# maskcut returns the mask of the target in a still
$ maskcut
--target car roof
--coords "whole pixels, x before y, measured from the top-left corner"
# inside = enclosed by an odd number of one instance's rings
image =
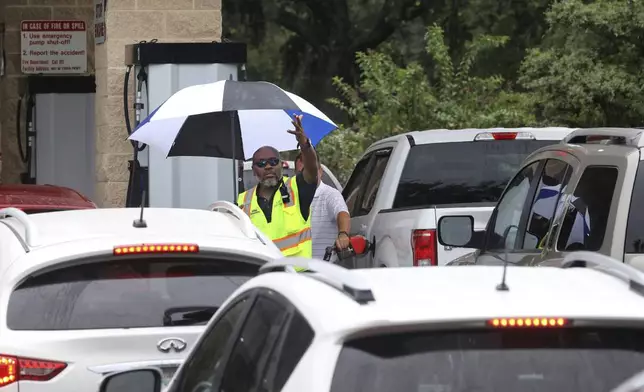
[[[497,291],[496,287],[501,281],[503,266],[469,266],[465,267],[417,267],[350,270],[348,273],[365,281],[371,289],[376,301],[362,306],[338,290],[316,279],[299,274],[284,272],[264,273],[248,282],[238,290],[244,291],[252,287],[264,287],[275,290],[289,299],[320,332],[339,333],[382,327],[480,320],[502,317],[556,317],[592,319],[636,319],[644,322],[644,298],[630,290],[628,285],[617,278],[595,270],[579,268],[566,269],[550,267],[509,267],[507,274],[508,291]]]
[[[193,233],[203,236],[217,236],[225,238],[247,238],[246,234],[241,230],[237,219],[230,214],[205,210],[177,208],[145,208],[143,214],[147,228],[137,228],[133,227],[133,221],[139,218],[141,212],[141,208],[100,208],[102,209],[58,211],[30,215],[29,220],[38,231],[38,247],[48,246],[62,242],[79,241],[116,236],[137,238],[143,233],[147,236],[166,236],[170,233]],[[6,218],[2,220],[10,225],[21,236],[25,237],[25,226],[14,218]]]
[[[134,227],[133,222],[139,219],[141,210],[137,208],[107,208],[50,212],[28,215],[27,219],[12,217],[3,218],[0,223],[0,235],[12,236],[2,243],[4,254],[0,254],[0,264],[13,266],[6,279],[18,279],[41,269],[51,267],[66,261],[111,255],[117,246],[140,246],[144,244],[195,244],[200,248],[196,257],[217,254],[240,258],[261,264],[282,256],[280,250],[248,220],[239,219],[234,209],[230,212],[173,208],[145,208],[143,217],[147,226],[143,228]],[[27,232],[32,234],[30,242]],[[26,224],[31,228],[26,230]]]
[[[631,154],[638,154],[641,147],[640,137],[641,139],[644,131],[640,129],[630,128],[588,128],[584,129],[579,129],[569,134],[559,143],[553,144],[539,148],[526,157],[525,162],[537,159],[540,154],[550,151],[559,151],[568,153],[576,157],[583,164],[587,162],[592,162],[600,155],[603,157],[625,157]],[[587,137],[589,136],[625,136],[629,141],[625,144],[620,144],[593,142],[589,143],[578,140],[581,137]]]
[[[545,127],[541,128],[529,127],[519,127],[515,128],[480,128],[454,129],[439,129],[433,130],[415,131],[393,136],[374,143],[378,144],[411,137],[415,144],[425,144],[440,143],[461,142],[474,141],[475,137],[482,133],[517,132],[521,132],[530,133],[537,140],[560,140],[576,129],[561,127]]]
[[[93,202],[78,192],[70,188],[51,185],[21,184],[13,185],[0,185],[0,208],[10,207],[14,207],[25,210],[30,210],[79,209],[93,209],[97,208]]]

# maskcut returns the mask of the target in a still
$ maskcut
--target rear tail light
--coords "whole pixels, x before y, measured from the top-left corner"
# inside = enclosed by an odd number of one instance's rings
[[[476,135],[474,141],[492,140],[534,140],[535,138],[533,134],[529,132],[483,132]]]
[[[564,318],[540,317],[526,317],[524,318],[496,318],[488,321],[488,324],[493,327],[500,328],[526,328],[559,327],[565,326],[569,324],[569,320]]]
[[[199,246],[195,244],[141,244],[137,245],[114,246],[113,255],[142,254],[147,254],[152,253],[156,254],[163,253],[199,253]]]
[[[59,374],[67,367],[66,363],[61,362],[37,359],[16,357],[0,354],[0,388],[18,381],[46,381],[50,380]]]
[[[414,230],[412,234],[413,266],[437,266],[437,253],[436,230]]]

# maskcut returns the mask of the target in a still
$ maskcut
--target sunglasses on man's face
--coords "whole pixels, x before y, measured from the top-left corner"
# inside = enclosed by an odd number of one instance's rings
[[[279,165],[281,159],[277,158],[269,158],[267,159],[261,159],[254,161],[254,165],[260,168],[264,168],[268,165],[275,167]]]

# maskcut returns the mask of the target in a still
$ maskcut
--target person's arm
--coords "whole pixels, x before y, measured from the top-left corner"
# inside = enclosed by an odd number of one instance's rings
[[[308,219],[311,209],[311,205],[316,193],[317,187],[317,183],[310,183],[305,180],[303,171],[296,174],[295,182],[297,182],[299,202],[301,214],[305,221]]]
[[[338,232],[336,242],[336,247],[340,249],[346,249],[350,244],[349,234],[351,229],[351,223],[347,205],[341,193],[335,189],[331,188],[329,197],[326,199],[328,204],[326,209],[333,214],[333,217],[336,221]]]
[[[292,123],[296,129],[287,131],[295,136],[300,146],[302,156],[302,160],[304,168],[302,172],[304,180],[308,183],[317,185],[317,179],[318,170],[316,153],[304,131],[301,121],[303,115],[296,115],[294,120]]]

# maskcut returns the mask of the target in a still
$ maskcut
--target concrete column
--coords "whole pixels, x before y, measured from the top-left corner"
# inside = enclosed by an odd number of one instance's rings
[[[18,99],[24,91],[25,81],[25,76],[21,74],[20,57],[20,21],[25,20],[50,20],[54,19],[83,20],[87,23],[88,33],[88,75],[94,72],[94,58],[93,21],[94,17],[93,0],[0,0],[0,23],[5,22],[5,48],[7,55],[6,75],[0,79],[0,139],[0,183],[20,183],[20,175],[24,170],[24,166],[20,159],[16,139],[16,110]]]
[[[127,163],[133,153],[131,145],[126,141],[127,133],[124,122],[123,103],[123,84],[126,68],[124,64],[125,45],[156,38],[160,42],[207,42],[221,39],[221,0],[107,0],[106,31],[107,38],[104,44],[96,45],[96,82],[97,86],[96,99],[96,176],[97,180],[95,201],[99,206],[108,207],[124,206],[128,179]],[[133,93],[135,78],[132,74],[129,91]],[[130,95],[130,109],[135,99]],[[134,113],[129,116],[134,122]]]

